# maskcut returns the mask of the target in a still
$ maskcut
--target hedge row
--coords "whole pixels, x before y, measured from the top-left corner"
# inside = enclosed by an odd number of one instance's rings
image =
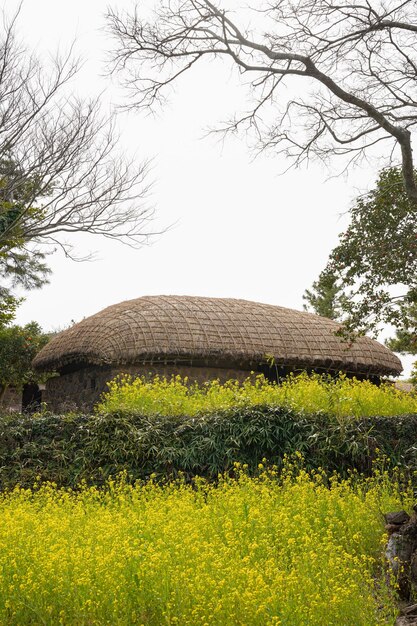
[[[232,470],[234,462],[247,463],[250,469],[255,469],[265,456],[272,463],[280,464],[284,455],[298,451],[303,454],[307,468],[322,467],[329,471],[345,472],[353,468],[368,474],[376,458],[385,455],[393,463],[417,470],[417,414],[401,416],[364,418],[342,423],[322,415],[301,415],[284,408],[272,407],[230,409],[198,417],[144,416],[125,412],[91,415],[57,415],[47,414],[34,417],[19,415],[0,416],[0,489],[12,488],[18,484],[28,488],[40,480],[54,481],[60,486],[74,486],[83,479],[90,483],[100,484],[109,476],[125,470],[135,479],[144,479],[155,473],[158,478],[170,477],[182,472],[187,476],[198,475],[214,478],[220,473]]]

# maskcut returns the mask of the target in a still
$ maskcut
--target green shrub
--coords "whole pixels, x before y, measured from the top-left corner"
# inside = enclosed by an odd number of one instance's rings
[[[397,464],[409,467],[410,471],[417,468],[417,448],[416,444],[417,414],[389,417],[378,417],[339,421],[322,414],[301,414],[284,407],[255,406],[233,408],[196,417],[154,415],[149,416],[123,411],[90,415],[41,415],[34,417],[16,415],[0,417],[0,489],[11,488],[18,484],[29,487],[39,480],[49,480],[63,486],[74,486],[82,479],[99,484],[109,476],[125,470],[134,478],[142,479],[154,474],[159,478],[172,477],[181,472],[188,478],[199,475],[212,479],[224,471],[233,471],[234,462],[246,463],[250,471],[254,470],[264,457],[279,466],[284,456],[299,452],[303,454],[307,468],[322,467],[329,471],[338,471],[345,474],[354,467],[361,472],[370,473],[374,460],[385,455],[389,464]]]
[[[270,384],[261,375],[254,380],[248,378],[243,384],[233,380],[221,385],[218,381],[211,381],[204,384],[190,384],[179,376],[169,379],[157,377],[151,380],[139,377],[135,379],[128,375],[119,376],[109,383],[109,392],[103,395],[101,403],[97,407],[98,412],[110,412],[122,410],[147,415],[154,414],[172,416],[182,415],[193,416],[203,413],[209,413],[235,407],[246,408],[260,405],[279,406],[302,413],[310,414],[323,413],[337,418],[352,417],[362,418],[374,415],[394,415],[417,413],[417,395],[401,392],[391,384],[384,384],[379,387],[368,381],[360,381],[341,375],[337,377],[302,374],[298,376],[290,376],[279,384]]]

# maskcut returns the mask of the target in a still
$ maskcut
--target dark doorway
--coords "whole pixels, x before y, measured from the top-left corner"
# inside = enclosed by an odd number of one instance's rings
[[[290,369],[283,366],[277,365],[270,365],[265,363],[260,365],[256,370],[262,373],[269,382],[279,382],[287,376],[289,375]]]
[[[31,413],[38,411],[40,409],[42,398],[42,392],[37,384],[33,383],[28,383],[24,385],[22,395],[22,412]]]

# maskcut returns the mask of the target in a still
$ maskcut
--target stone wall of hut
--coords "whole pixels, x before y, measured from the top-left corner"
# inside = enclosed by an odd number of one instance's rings
[[[99,400],[102,393],[108,390],[107,383],[119,374],[129,374],[133,376],[147,376],[151,377],[157,375],[169,378],[173,375],[179,375],[193,381],[201,383],[211,380],[218,379],[223,383],[231,379],[242,381],[251,375],[250,371],[245,370],[179,365],[161,365],[148,366],[144,365],[130,365],[114,367],[87,366],[72,372],[51,378],[47,381],[43,399],[51,411],[60,412],[75,410],[90,411]]]

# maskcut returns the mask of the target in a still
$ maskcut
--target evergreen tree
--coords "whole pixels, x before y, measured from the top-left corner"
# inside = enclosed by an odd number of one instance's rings
[[[319,276],[318,280],[313,283],[311,289],[306,289],[303,295],[303,300],[307,301],[303,306],[304,310],[309,311],[313,311],[321,316],[336,320],[340,320],[342,314],[340,302],[341,295],[341,289],[337,281],[337,277],[333,272],[323,271]]]

